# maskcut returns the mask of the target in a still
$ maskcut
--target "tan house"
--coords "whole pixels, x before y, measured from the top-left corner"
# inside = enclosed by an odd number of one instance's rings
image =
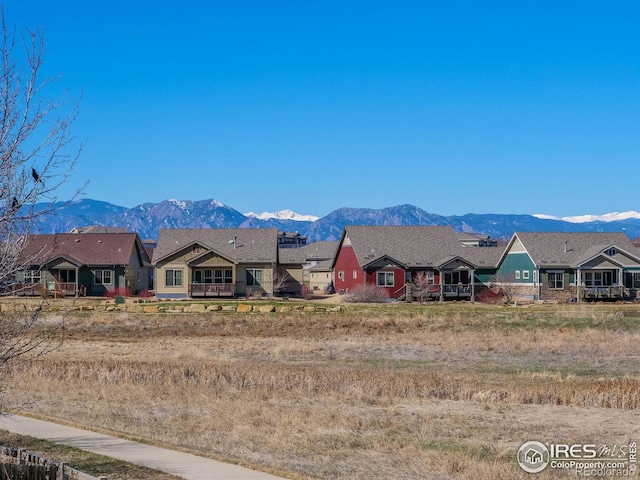
[[[301,288],[301,264],[294,258],[283,258],[285,263],[279,262],[278,229],[161,229],[153,260],[156,271],[155,280],[157,298],[191,298],[214,297],[257,296],[271,295],[275,293],[298,293]],[[284,276],[284,289],[282,282]]]
[[[305,262],[303,266],[303,278],[305,283],[312,292],[325,292],[329,284],[334,282],[332,263],[339,243],[335,241],[319,241],[307,245],[301,249],[305,255]]]

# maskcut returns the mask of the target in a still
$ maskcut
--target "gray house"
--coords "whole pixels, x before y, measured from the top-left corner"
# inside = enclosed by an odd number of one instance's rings
[[[16,295],[38,295],[49,294],[59,296],[72,296],[81,295],[104,296],[111,292],[136,294],[149,289],[150,270],[151,266],[149,257],[137,233],[73,233],[36,235],[29,238],[21,254],[20,263],[25,266],[17,273],[16,281],[12,286],[12,293]]]

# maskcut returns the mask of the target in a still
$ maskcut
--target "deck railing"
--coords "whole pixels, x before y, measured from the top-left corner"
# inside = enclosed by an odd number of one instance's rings
[[[623,286],[580,286],[579,288],[582,294],[582,298],[589,299],[615,299],[622,298],[624,291]]]
[[[231,296],[235,295],[236,288],[235,284],[226,284],[204,283],[192,283],[189,287],[189,296]]]
[[[12,283],[10,292],[12,295],[27,296],[75,296],[78,291],[78,285],[74,282],[64,282],[50,281],[52,282],[30,283]]]
[[[472,287],[468,284],[450,284],[448,285],[443,285],[443,292],[445,296],[450,297],[467,297],[471,296]]]

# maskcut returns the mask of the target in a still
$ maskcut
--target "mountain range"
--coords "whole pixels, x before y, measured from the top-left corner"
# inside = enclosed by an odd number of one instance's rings
[[[145,203],[132,208],[127,208],[96,200],[82,199],[71,203],[61,204],[54,215],[42,218],[37,226],[39,233],[57,233],[68,232],[72,229],[94,225],[113,227],[122,227],[137,233],[144,239],[157,239],[161,228],[276,228],[283,231],[299,233],[309,238],[309,242],[324,240],[338,240],[345,225],[450,225],[455,231],[489,235],[495,239],[508,239],[516,231],[558,232],[604,232],[625,231],[631,240],[640,237],[640,212],[614,213],[599,217],[587,216],[559,218],[540,214],[533,215],[515,214],[469,214],[458,216],[444,216],[427,212],[413,205],[402,205],[379,209],[357,208],[340,208],[321,218],[307,215],[300,215],[290,210],[273,213],[256,214],[252,212],[244,214],[213,199],[196,201],[170,199],[157,203]]]

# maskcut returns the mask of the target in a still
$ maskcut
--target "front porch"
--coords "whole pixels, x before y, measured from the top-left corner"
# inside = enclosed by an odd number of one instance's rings
[[[47,281],[49,282],[31,283],[15,283],[11,285],[11,294],[15,296],[37,296],[46,297],[50,296],[55,298],[68,296],[73,297],[80,295],[82,296],[86,296],[86,289],[83,285],[78,286],[75,282],[69,282]]]

